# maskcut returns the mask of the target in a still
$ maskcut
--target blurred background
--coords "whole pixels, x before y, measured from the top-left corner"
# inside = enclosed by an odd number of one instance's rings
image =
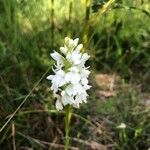
[[[53,0],[1,0],[0,3],[0,129],[0,150],[43,150],[64,149],[64,112],[57,112],[54,105],[55,101],[52,96],[50,88],[50,84],[45,77],[53,71],[51,69],[53,62],[49,55],[54,49],[59,51],[59,47],[63,45],[63,41],[66,36],[73,38],[80,38],[80,42],[84,44],[84,49],[91,57],[88,63],[92,72],[90,78],[90,83],[93,87],[89,92],[88,104],[83,104],[79,110],[74,109],[71,124],[71,136],[70,134],[71,144],[70,149],[75,150],[146,150],[150,147],[150,5],[149,0]],[[10,121],[5,127],[4,124],[15,113]]]

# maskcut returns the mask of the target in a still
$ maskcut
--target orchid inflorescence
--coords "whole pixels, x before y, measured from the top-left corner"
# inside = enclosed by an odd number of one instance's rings
[[[81,52],[82,48],[83,48],[83,44],[78,44],[79,38],[74,39],[74,40],[67,37],[65,39],[64,46],[59,48],[61,53],[59,53],[55,51],[49,55],[56,61],[55,68],[53,68],[54,74],[55,75],[49,75],[46,79],[51,80],[52,86],[51,85],[51,89],[53,92],[55,97],[57,98],[56,103],[56,109],[58,110],[62,110],[64,105],[65,106],[69,104],[76,108],[79,108],[79,104],[85,102],[86,104],[88,95],[86,91],[91,87],[88,83],[88,79],[87,79],[90,73],[91,72],[87,69],[90,67],[85,67],[85,63],[89,58],[90,56],[86,53]]]

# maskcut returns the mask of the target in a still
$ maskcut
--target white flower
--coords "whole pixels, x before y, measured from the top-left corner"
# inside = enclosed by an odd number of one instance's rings
[[[77,39],[73,40],[73,46],[76,47],[78,43],[79,39],[80,38],[75,38]]]
[[[52,58],[56,61],[56,66],[55,64],[56,69],[61,69],[64,65],[64,57],[57,52],[55,50],[54,53],[50,54]]]
[[[117,128],[122,129],[126,128],[126,124],[125,123],[121,123],[118,127],[117,125]]]
[[[72,67],[68,70],[71,72],[66,73],[65,78],[65,80],[67,83],[71,82],[72,84],[76,84],[80,81],[81,77],[79,73],[78,74],[79,71],[77,67]]]
[[[58,90],[58,87],[60,87],[64,85],[66,83],[64,79],[65,77],[65,72],[62,70],[58,70],[60,71],[57,71],[55,75],[51,75],[47,77],[47,79],[52,81],[52,85],[51,88],[54,92],[55,94]]]
[[[63,107],[62,103],[58,100],[56,102],[56,109],[58,110],[62,110],[63,108]]]
[[[90,57],[87,53],[84,53],[81,58],[81,61],[84,65],[85,63]]]
[[[83,67],[85,68],[80,68],[80,72],[81,76],[87,78],[89,76],[90,72],[88,69],[89,68],[87,68]]]
[[[79,50],[79,51],[83,48],[83,44],[79,44],[75,49],[75,50]]]
[[[62,99],[61,99],[64,106],[66,106],[68,104],[72,105],[74,103],[74,99],[73,96],[70,96],[64,91],[61,92]]]
[[[59,52],[54,51],[54,53],[50,54],[53,59],[59,63],[63,64],[63,58],[64,60],[63,56],[58,53]]]
[[[65,39],[65,43],[67,47],[71,48],[75,48],[77,46],[79,39],[80,38],[77,38],[74,40],[67,37]]]
[[[86,92],[86,90],[82,85],[78,83],[78,84],[73,85],[75,84],[69,84],[66,88],[65,90],[66,92],[69,96],[73,95],[74,96],[78,94],[82,94]]]
[[[81,62],[81,54],[79,50],[75,50],[73,51],[68,53],[66,57],[66,58],[71,64],[76,65],[80,64]]]
[[[68,70],[76,73],[80,72],[79,71],[78,67],[74,66],[72,67]]]
[[[66,47],[60,47],[60,51],[64,54],[66,54],[68,50],[69,49],[65,46]]]
[[[86,100],[88,95],[85,91],[85,93],[76,95],[74,104],[73,105],[74,107],[79,108],[79,104],[83,102],[85,102],[86,104],[87,100]]]
[[[74,40],[67,37],[65,39],[64,46],[60,47],[60,51],[63,55],[55,51],[51,55],[51,56],[56,62],[54,70],[53,68],[54,74],[55,75],[50,75],[46,78],[52,82],[51,88],[55,95],[57,95],[56,108],[58,110],[62,110],[64,106],[69,105],[71,105],[76,108],[79,108],[80,104],[84,102],[85,104],[87,101],[87,97],[88,95],[86,91],[91,87],[88,83],[88,77],[90,73],[89,68],[90,67],[85,67],[85,62],[91,57],[86,53],[81,53],[81,49],[83,48],[83,44],[78,44],[79,39],[77,38]],[[60,95],[56,94],[59,90],[61,93]]]

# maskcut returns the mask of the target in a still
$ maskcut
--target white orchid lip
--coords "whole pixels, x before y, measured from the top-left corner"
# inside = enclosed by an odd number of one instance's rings
[[[58,110],[62,110],[64,106],[69,105],[71,105],[76,108],[79,108],[80,104],[84,102],[85,103],[87,102],[87,98],[88,94],[87,95],[87,90],[91,88],[91,86],[87,84],[89,83],[88,79],[89,73],[90,75],[89,67],[85,67],[85,65],[86,61],[91,57],[86,53],[81,53],[81,49],[83,48],[83,44],[78,44],[79,40],[79,38],[74,39],[74,40],[67,37],[65,39],[64,46],[59,48],[61,53],[59,53],[55,51],[49,55],[57,62],[54,64],[54,68],[52,68],[54,75],[50,75],[46,78],[51,81],[51,89],[56,97],[57,97],[56,104],[56,109]],[[60,93],[62,94],[58,94],[58,92]]]

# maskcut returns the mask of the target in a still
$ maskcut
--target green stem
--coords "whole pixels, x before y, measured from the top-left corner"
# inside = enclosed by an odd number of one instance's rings
[[[71,115],[72,115],[71,111],[71,107],[72,106],[68,105],[66,107],[66,112],[65,125],[65,150],[68,150],[70,140],[69,136],[70,126]]]
[[[54,6],[54,0],[51,0],[51,44],[53,49],[54,43],[55,35],[54,31],[55,33],[55,23],[54,21],[55,17],[54,19],[55,15],[55,13],[54,9],[55,11]]]

